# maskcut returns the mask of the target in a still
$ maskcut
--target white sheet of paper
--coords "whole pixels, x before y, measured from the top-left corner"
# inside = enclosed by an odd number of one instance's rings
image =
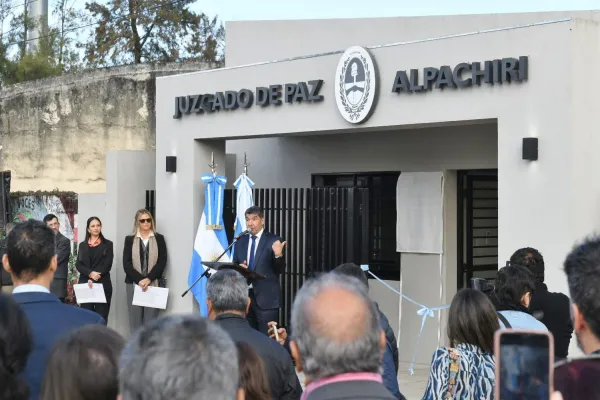
[[[107,303],[102,283],[93,283],[91,288],[89,288],[88,283],[83,284],[77,284],[73,285],[74,290],[76,298],[78,304],[91,303]]]
[[[162,309],[166,309],[168,297],[169,290],[168,288],[164,288],[149,286],[146,292],[143,292],[139,285],[135,285],[134,290],[134,294],[133,298],[132,305],[146,307]]]

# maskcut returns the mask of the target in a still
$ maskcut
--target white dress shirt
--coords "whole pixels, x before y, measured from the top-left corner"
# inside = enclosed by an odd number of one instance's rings
[[[256,251],[257,251],[260,240],[261,237],[264,231],[264,227],[258,234],[256,234],[254,254],[255,259],[254,260],[256,263]],[[248,246],[246,263],[249,267],[251,253],[250,253],[252,246],[252,235],[249,236],[249,241]]]
[[[35,284],[25,284],[13,288],[12,294],[25,293],[37,292],[50,293],[50,290],[43,286]]]

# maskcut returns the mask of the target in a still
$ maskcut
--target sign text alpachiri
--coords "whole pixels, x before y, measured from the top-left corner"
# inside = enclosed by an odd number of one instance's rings
[[[181,118],[183,114],[201,114],[224,110],[234,110],[238,108],[249,108],[255,105],[264,107],[271,105],[281,105],[282,103],[319,102],[323,100],[320,90],[324,80],[312,80],[305,82],[291,83],[283,85],[271,85],[268,87],[257,87],[255,92],[248,89],[244,89],[237,91],[233,91],[217,92],[213,94],[206,94],[183,96],[179,96],[175,98],[175,110],[173,118],[177,119]]]
[[[484,84],[498,84],[524,81],[528,79],[528,56],[522,56],[518,59],[508,58],[489,61],[468,63],[460,63],[453,68],[446,66],[424,68],[422,72],[423,81],[421,85],[419,77],[419,70],[413,68],[409,71],[398,71],[394,80],[392,91],[397,93],[408,92],[420,92],[432,89],[461,88]]]

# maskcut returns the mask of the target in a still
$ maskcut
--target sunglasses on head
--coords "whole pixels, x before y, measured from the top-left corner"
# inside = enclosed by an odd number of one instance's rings
[[[150,223],[153,221],[149,218],[145,219],[139,219],[139,222],[142,223]]]

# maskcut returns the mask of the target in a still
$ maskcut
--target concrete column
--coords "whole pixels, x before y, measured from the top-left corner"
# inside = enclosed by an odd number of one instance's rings
[[[155,189],[155,157],[154,152],[131,151],[109,151],[107,155],[106,168],[106,218],[103,222],[103,232],[106,238],[114,242],[114,260],[111,275],[113,286],[112,304],[109,317],[109,326],[115,329],[127,338],[129,334],[129,324],[125,285],[125,276],[122,261],[124,238],[133,232],[136,211],[145,207],[145,191]]]
[[[217,174],[226,176],[225,140],[200,141],[187,138],[170,138],[164,146],[157,144],[156,175],[157,195],[156,199],[158,231],[165,236],[168,249],[168,262],[165,275],[167,279],[170,291],[167,311],[171,313],[184,313],[193,312],[197,309],[193,296],[190,292],[183,299],[181,295],[188,286],[188,275],[194,240],[204,205],[204,192],[205,186],[201,180],[201,174],[210,172],[209,164],[213,153],[217,169]],[[165,171],[165,156],[177,156],[177,173],[169,173]]]
[[[428,307],[435,307],[449,304],[456,293],[457,281],[456,277],[457,273],[457,184],[456,171],[444,171],[444,191],[443,195],[444,209],[443,215],[444,221],[444,233],[443,246],[444,252],[441,256],[441,264],[439,254],[427,254],[401,253],[401,289],[403,294]],[[400,302],[399,355],[400,362],[410,362],[416,348],[415,365],[428,365],[436,348],[447,344],[446,328],[448,311],[436,312],[434,318],[428,317],[418,347],[417,343],[422,317],[416,314],[420,307],[402,298]]]

